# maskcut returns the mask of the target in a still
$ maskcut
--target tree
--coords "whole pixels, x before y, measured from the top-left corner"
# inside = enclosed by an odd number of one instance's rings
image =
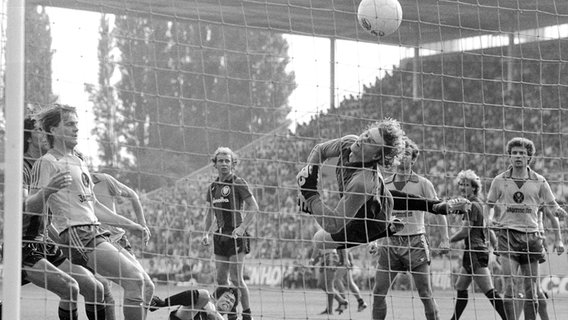
[[[122,161],[122,153],[116,140],[115,129],[115,114],[117,103],[115,91],[111,81],[115,68],[114,58],[112,54],[113,44],[112,37],[110,33],[109,19],[106,15],[102,15],[100,20],[98,52],[99,63],[98,86],[87,84],[85,88],[89,95],[89,99],[95,107],[93,111],[96,120],[96,125],[92,132],[96,137],[99,143],[99,156],[102,168],[118,168],[118,164]]]
[[[51,65],[52,54],[51,45],[52,40],[51,35],[49,18],[43,6],[26,6],[25,15],[25,103],[34,105],[52,103],[55,99],[52,90],[52,81],[51,76],[52,72]]]
[[[287,44],[281,35],[256,30],[199,23],[180,22],[128,16],[116,17],[112,43],[121,54],[116,66],[121,78],[116,84],[116,98],[113,127],[115,134],[114,143],[120,141],[123,146],[122,153],[129,156],[120,159],[123,177],[142,189],[149,190],[162,186],[207,164],[210,153],[221,144],[237,149],[251,142],[254,138],[283,124],[288,111],[287,100],[295,85],[293,73],[287,73],[285,69],[289,61],[287,54]],[[104,149],[103,154],[104,164],[111,158],[112,149]],[[95,105],[95,109],[110,108],[99,100]],[[97,133],[100,140],[108,135],[109,129],[106,125],[107,134]],[[102,113],[98,111],[97,120],[106,121]],[[101,89],[109,84],[101,82]]]

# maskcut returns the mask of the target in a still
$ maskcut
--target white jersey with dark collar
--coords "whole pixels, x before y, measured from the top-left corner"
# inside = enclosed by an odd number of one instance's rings
[[[433,199],[437,199],[437,194],[431,182],[427,179],[413,172],[402,188],[397,188],[394,182],[396,174],[391,176],[385,180],[386,187],[390,190],[396,190],[410,194],[417,195],[426,198]],[[393,210],[392,214],[402,221],[405,226],[402,230],[396,233],[397,236],[403,235],[404,236],[421,234],[425,234],[426,230],[424,222],[424,211],[407,211]]]
[[[495,177],[492,182],[487,199],[489,203],[493,203],[501,208],[501,213],[498,222],[505,228],[525,232],[539,232],[539,223],[538,210],[541,205],[554,202],[555,198],[549,185],[545,178],[528,167],[528,179],[512,179],[512,168]]]
[[[32,176],[32,189],[37,190],[47,186],[52,177],[60,172],[69,171],[72,178],[71,185],[52,194],[47,201],[47,208],[52,216],[52,222],[59,233],[71,226],[94,224],[98,224],[98,220],[94,212],[94,205],[93,186],[87,166],[80,158],[75,155],[62,155],[55,152],[51,149],[34,164]]]

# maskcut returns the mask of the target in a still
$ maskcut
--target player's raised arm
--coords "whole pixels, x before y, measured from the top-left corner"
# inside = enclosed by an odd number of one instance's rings
[[[313,147],[307,159],[307,164],[319,165],[323,163],[328,159],[341,156],[341,147],[345,140],[352,139],[356,139],[356,136],[347,136],[342,138],[334,139],[321,143],[320,143]]]
[[[453,213],[462,214],[471,208],[471,204],[467,199],[461,198],[456,198],[445,201],[434,199],[429,199],[396,190],[390,190],[394,201],[393,206],[393,210],[398,210],[423,211],[441,215],[445,215]]]

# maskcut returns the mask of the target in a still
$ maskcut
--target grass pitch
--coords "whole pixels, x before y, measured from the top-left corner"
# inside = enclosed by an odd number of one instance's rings
[[[260,287],[250,287],[253,317],[258,320],[311,319],[319,320],[324,319],[371,319],[371,308],[372,304],[370,292],[362,292],[368,308],[362,312],[357,312],[357,302],[353,296],[349,296],[350,308],[341,315],[336,314],[328,316],[319,314],[325,307],[325,296],[323,292],[318,290],[282,290],[278,288]],[[22,288],[21,313],[21,319],[34,319],[57,320],[58,297],[48,292],[29,284]],[[388,314],[387,319],[406,320],[425,319],[423,306],[416,292],[406,291],[391,291],[387,299],[388,307]],[[470,294],[470,301],[461,319],[491,320],[499,318],[483,294]],[[568,296],[556,296],[548,299],[548,310],[550,319],[558,320],[565,319],[568,314]],[[438,303],[441,319],[451,319],[453,308],[454,291],[435,291],[434,295]],[[188,289],[190,287],[181,287],[161,285],[157,287],[156,294],[162,297]],[[168,320],[168,309],[163,309],[149,314],[147,320]],[[122,297],[122,293],[118,286],[113,285],[116,300],[120,305]],[[81,300],[79,308],[79,319],[86,319],[84,312],[84,305]],[[117,311],[117,319],[123,319],[122,314]]]

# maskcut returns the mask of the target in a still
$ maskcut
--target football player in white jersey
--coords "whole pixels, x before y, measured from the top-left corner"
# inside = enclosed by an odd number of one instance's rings
[[[494,251],[500,258],[505,279],[505,296],[504,302],[508,320],[516,320],[520,315],[515,313],[513,299],[513,279],[519,269],[522,276],[529,279],[529,285],[525,285],[525,297],[526,301],[524,307],[525,319],[530,320],[535,319],[538,308],[537,290],[538,272],[538,263],[543,253],[543,244],[539,227],[538,210],[542,205],[558,216],[566,216],[566,212],[557,203],[550,187],[545,178],[531,169],[530,162],[535,153],[535,147],[533,142],[527,138],[517,137],[507,142],[507,151],[511,166],[493,179],[487,198],[487,202],[490,207],[498,207],[491,223],[498,228],[498,248]]]
[[[90,174],[94,185],[93,189],[98,201],[109,209],[118,214],[116,202],[119,198],[128,199],[135,214],[138,223],[146,229],[143,235],[143,239],[144,245],[147,245],[151,235],[147,225],[142,204],[136,191],[122,183],[112,176],[108,174],[99,172],[95,172]],[[132,260],[138,267],[141,271],[144,278],[144,301],[151,301],[155,288],[154,283],[135,256],[125,230],[122,228],[110,225],[103,225],[103,227],[110,232],[109,239],[124,255]],[[107,315],[110,309],[107,306]]]
[[[375,279],[373,306],[373,320],[384,320],[387,313],[387,306],[385,299],[391,284],[399,272],[410,272],[414,280],[415,285],[425,309],[426,320],[439,320],[437,304],[432,295],[430,272],[431,251],[428,239],[426,235],[426,227],[424,219],[425,210],[393,210],[393,215],[400,219],[404,225],[404,229],[384,239],[378,251],[378,261]],[[385,180],[385,185],[391,192],[399,191],[420,196],[431,199],[437,199],[437,195],[433,185],[429,180],[415,173],[412,168],[419,155],[418,146],[411,140],[405,137],[405,150],[398,166],[395,174]],[[438,224],[442,239],[439,247],[445,252],[449,251],[449,239],[446,216],[439,216]]]
[[[145,232],[145,228],[124,217],[117,215],[97,201],[93,191],[93,185],[87,165],[75,154],[75,148],[78,143],[79,122],[76,108],[57,104],[40,113],[38,119],[40,126],[46,134],[50,150],[36,162],[33,167],[31,193],[39,192],[43,188],[47,186],[50,179],[59,172],[68,172],[72,182],[66,187],[50,195],[46,200],[46,209],[50,214],[51,221],[59,234],[58,242],[64,253],[73,263],[87,267],[122,286],[124,290],[124,302],[123,313],[126,320],[146,319],[143,296],[144,288],[143,276],[137,266],[110,243],[107,237],[109,233],[100,227],[100,221],[108,224],[121,226],[132,231]]]

